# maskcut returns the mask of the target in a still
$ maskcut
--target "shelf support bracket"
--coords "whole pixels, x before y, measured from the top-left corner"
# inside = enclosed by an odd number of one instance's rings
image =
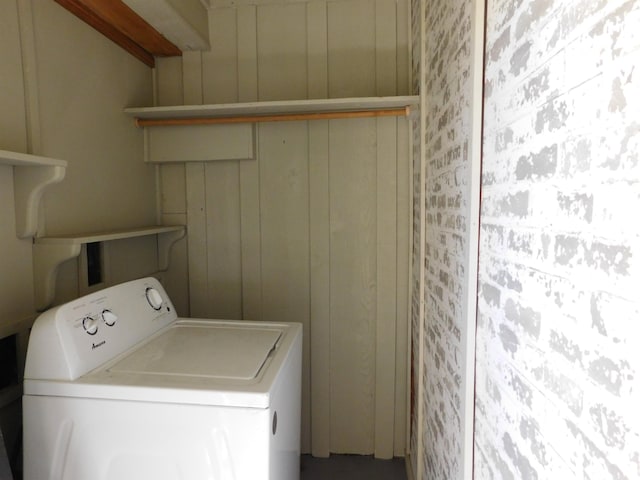
[[[158,265],[159,271],[164,272],[168,270],[170,263],[170,254],[173,247],[176,242],[185,236],[186,228],[181,228],[183,229],[158,234],[157,243],[158,241]]]
[[[16,218],[16,233],[19,238],[23,239],[35,236],[38,226],[38,212],[40,201],[45,190],[50,185],[60,182],[65,176],[66,167],[57,165],[49,166],[22,166],[16,165],[14,168],[14,187]]]
[[[78,257],[81,253],[83,245],[94,242],[102,242],[153,235],[157,235],[157,258],[159,271],[166,271],[169,266],[171,249],[176,242],[186,235],[186,227],[181,225],[169,226],[154,226],[128,230],[121,230],[83,235],[54,237],[38,237],[34,239],[33,249],[35,302],[37,310],[42,311],[50,307],[55,299],[56,280],[59,267],[63,262]]]
[[[77,243],[59,244],[44,244],[34,243],[33,248],[34,282],[36,309],[39,311],[43,311],[50,307],[54,301],[55,293],[56,278],[58,269],[61,264],[66,261],[79,256],[81,249],[81,244]]]

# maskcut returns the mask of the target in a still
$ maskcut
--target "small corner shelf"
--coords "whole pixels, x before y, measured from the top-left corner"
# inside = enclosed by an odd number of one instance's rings
[[[16,219],[16,235],[22,239],[33,237],[37,232],[38,207],[43,193],[48,186],[59,182],[65,177],[67,162],[62,160],[39,156],[8,151],[0,150],[0,165],[14,166],[14,188]]]
[[[141,127],[152,126],[169,126],[199,124],[242,123],[255,123],[269,121],[285,121],[386,116],[407,116],[412,108],[419,107],[419,96],[389,96],[387,97],[367,97],[297,100],[251,102],[208,105],[126,108],[124,112],[136,118],[136,125]]]
[[[34,260],[34,274],[36,305],[38,312],[50,307],[55,295],[55,285],[58,267],[64,262],[80,255],[82,245],[87,243],[102,242],[153,235],[158,235],[158,261],[159,271],[168,270],[171,247],[186,234],[186,227],[181,225],[175,226],[155,226],[113,231],[51,237],[35,237],[33,246]]]

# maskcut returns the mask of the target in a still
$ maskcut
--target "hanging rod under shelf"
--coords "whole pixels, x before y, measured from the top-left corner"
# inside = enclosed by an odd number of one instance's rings
[[[344,98],[266,101],[200,105],[183,105],[148,107],[135,107],[125,108],[125,113],[135,118],[136,125],[141,127],[156,126],[215,124],[228,124],[306,120],[376,117],[389,116],[408,116],[411,110],[419,108],[419,96],[388,96],[386,97],[360,97]]]
[[[137,127],[158,126],[177,126],[200,125],[223,124],[252,123],[289,121],[322,120],[364,118],[399,116],[406,116],[410,115],[410,106],[400,108],[373,110],[365,110],[326,112],[294,113],[270,115],[251,115],[227,117],[199,117],[177,118],[157,118],[153,119],[143,118],[136,118],[135,121]]]

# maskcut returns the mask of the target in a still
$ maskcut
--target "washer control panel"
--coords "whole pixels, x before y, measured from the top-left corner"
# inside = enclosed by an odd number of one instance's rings
[[[90,335],[96,335],[102,326],[110,327],[114,327],[119,317],[109,309],[103,309],[99,316],[95,317],[91,315],[84,317],[82,321],[82,325],[86,333]]]
[[[174,321],[177,317],[174,307],[160,283],[154,278],[150,277],[118,285],[91,294],[45,312],[36,319],[31,333],[25,371],[25,378],[54,379],[74,379],[102,365]],[[51,361],[54,356],[65,359],[60,366]],[[53,355],[51,350],[59,350],[60,355]]]

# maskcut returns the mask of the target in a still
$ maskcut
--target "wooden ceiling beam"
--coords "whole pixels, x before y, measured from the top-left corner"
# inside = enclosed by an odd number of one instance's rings
[[[169,41],[130,8],[120,0],[54,0],[59,4],[150,67],[156,66],[154,56],[180,56],[182,53],[179,48]]]

